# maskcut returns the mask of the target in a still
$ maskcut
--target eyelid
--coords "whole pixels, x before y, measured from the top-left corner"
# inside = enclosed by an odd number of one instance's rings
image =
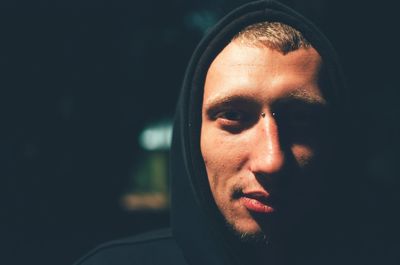
[[[251,118],[251,113],[233,108],[234,109],[227,109],[219,111],[213,116],[211,118],[215,123],[217,127],[224,131],[235,134],[240,132],[248,128],[251,123],[252,117]]]
[[[230,106],[216,106],[207,110],[206,111],[207,116],[212,120],[214,120],[218,118],[228,112],[241,112],[238,108]]]
[[[223,118],[229,120],[233,120],[237,121],[242,120],[245,116],[246,115],[243,111],[237,110],[231,109],[233,110],[227,109],[229,110],[223,110],[217,113],[215,117],[216,118]],[[233,114],[239,116],[236,118],[231,118],[226,116],[230,116],[226,114]]]

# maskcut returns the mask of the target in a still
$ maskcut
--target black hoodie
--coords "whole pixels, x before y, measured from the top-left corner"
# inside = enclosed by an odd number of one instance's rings
[[[341,111],[341,95],[344,86],[342,77],[335,53],[329,42],[319,30],[309,21],[294,11],[279,3],[271,1],[257,1],[243,6],[235,10],[226,16],[210,30],[200,43],[194,53],[187,69],[176,112],[170,162],[171,186],[171,230],[160,231],[128,239],[106,244],[96,249],[80,260],[76,265],[103,264],[164,264],[217,265],[250,264],[255,263],[270,264],[268,260],[259,260],[248,257],[251,250],[236,240],[224,225],[224,221],[214,201],[210,190],[203,160],[200,151],[201,108],[202,104],[204,82],[208,68],[216,56],[240,30],[251,24],[264,21],[275,21],[287,24],[300,31],[318,52],[322,58],[328,77],[328,81],[323,94],[335,111]],[[329,251],[336,253],[336,258],[340,256],[336,250],[337,240],[329,237],[337,231],[321,224],[316,235],[310,235],[314,240],[300,239],[294,243],[306,257],[304,261],[328,264],[334,263],[334,257]],[[291,264],[304,264],[302,259],[296,256],[291,250],[286,253],[293,256],[285,259]],[[321,243],[321,239],[330,243]],[[348,263],[341,259],[341,264]],[[337,223],[331,220],[330,224]],[[325,228],[331,232],[326,233]]]

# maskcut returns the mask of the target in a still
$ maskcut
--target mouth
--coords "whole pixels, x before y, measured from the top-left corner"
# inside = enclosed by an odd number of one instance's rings
[[[253,192],[243,192],[241,197],[240,198],[241,203],[251,212],[267,214],[275,212],[275,208],[271,206],[271,202],[269,197],[270,197],[268,193],[261,191],[255,191]]]

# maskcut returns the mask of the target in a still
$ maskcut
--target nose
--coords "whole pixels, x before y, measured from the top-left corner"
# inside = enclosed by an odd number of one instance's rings
[[[256,131],[254,137],[254,143],[252,151],[250,166],[252,171],[257,175],[264,175],[266,176],[278,174],[283,168],[285,163],[285,156],[280,143],[278,127],[275,119],[272,113],[267,113],[262,116],[254,128]]]

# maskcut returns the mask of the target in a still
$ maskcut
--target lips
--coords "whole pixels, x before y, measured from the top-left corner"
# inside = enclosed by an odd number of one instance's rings
[[[276,210],[270,205],[269,205],[268,201],[269,194],[265,192],[260,191],[256,191],[254,192],[244,192],[241,197],[240,199],[242,203],[249,211],[259,213],[263,213],[267,214],[272,213]]]

